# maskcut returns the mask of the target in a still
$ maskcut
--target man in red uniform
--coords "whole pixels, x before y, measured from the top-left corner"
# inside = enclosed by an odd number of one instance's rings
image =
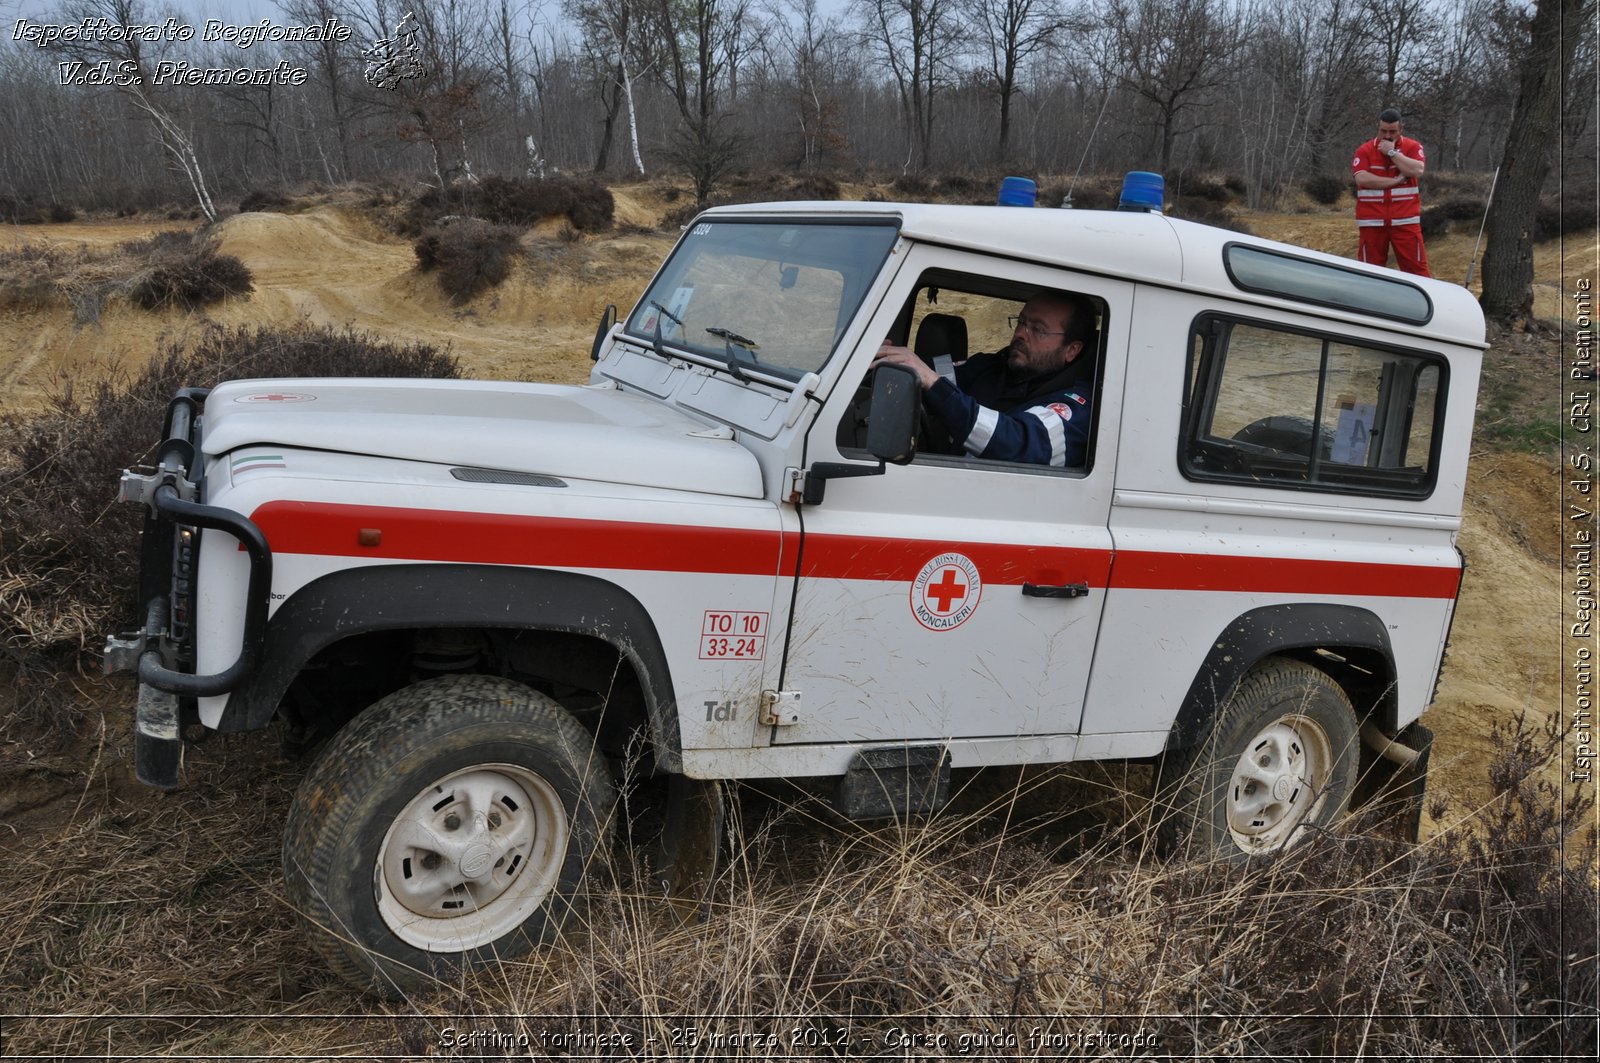
[[[1409,273],[1430,277],[1420,226],[1420,192],[1418,181],[1425,171],[1425,152],[1419,141],[1402,136],[1401,112],[1389,107],[1379,115],[1378,137],[1359,146],[1352,163],[1357,199],[1356,213],[1360,244],[1360,261],[1382,265],[1388,264],[1389,247],[1393,246],[1398,268]]]

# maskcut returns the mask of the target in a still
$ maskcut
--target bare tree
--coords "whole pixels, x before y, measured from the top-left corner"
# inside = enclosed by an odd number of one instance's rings
[[[1012,126],[1012,105],[1019,88],[1018,77],[1023,65],[1036,54],[1048,47],[1069,24],[1059,0],[965,0],[966,17],[974,32],[975,46],[981,53],[999,102],[999,122],[995,151],[995,161],[1004,162],[1009,157]]]
[[[1538,0],[1531,17],[1519,20],[1523,51],[1517,99],[1501,166],[1496,194],[1487,219],[1481,304],[1487,317],[1508,321],[1528,318],[1532,312],[1532,231],[1540,194],[1550,169],[1550,146],[1557,141],[1566,80],[1585,19],[1594,19],[1593,0]]]
[[[191,132],[156,91],[154,57],[146,51],[146,41],[138,33],[97,36],[84,36],[55,43],[53,49],[70,60],[62,71],[64,81],[75,76],[73,63],[85,73],[101,64],[110,74],[114,89],[150,122],[157,141],[185,176],[206,219],[215,222],[217,214]],[[113,26],[144,26],[154,24],[142,0],[72,0],[62,8],[59,23],[81,23],[91,19],[106,19]]]
[[[329,35],[324,40],[304,43],[303,48],[320,82],[326,86],[337,141],[341,176],[348,178],[353,170],[350,148],[352,133],[354,102],[351,97],[351,72],[357,65],[350,43],[340,41],[336,35]],[[337,18],[348,25],[352,21],[346,0],[279,0],[279,6],[289,19],[305,24],[322,24]]]
[[[391,116],[399,140],[428,145],[435,179],[442,191],[448,188],[453,176],[476,179],[470,161],[469,136],[480,124],[480,104],[485,85],[490,79],[489,50],[484,31],[490,20],[479,0],[407,0],[403,14],[391,0],[359,0],[362,5],[351,12],[372,41],[387,41],[404,36],[420,75],[364,85],[363,99]]]
[[[1171,171],[1174,145],[1178,137],[1196,126],[1195,112],[1212,105],[1212,91],[1225,84],[1233,74],[1232,61],[1243,40],[1237,8],[1226,0],[1104,0],[1100,15],[1109,46],[1105,53],[1112,64],[1111,75],[1155,108],[1161,172]]]
[[[774,22],[773,33],[785,54],[790,82],[789,93],[801,139],[800,165],[806,169],[814,169],[828,156],[838,157],[843,154],[846,142],[840,126],[839,104],[832,92],[835,75],[832,59],[842,36],[838,22],[820,15],[818,0],[790,0],[793,20],[777,17]]]
[[[1434,136],[1429,166],[1438,167],[1448,162],[1452,168],[1460,169],[1473,144],[1464,142],[1469,116],[1473,117],[1473,142],[1482,132],[1481,113],[1492,107],[1504,94],[1496,91],[1498,79],[1491,76],[1489,42],[1494,32],[1492,13],[1494,0],[1466,0],[1446,18],[1441,18],[1423,67],[1422,94],[1432,103]]]
[[[955,0],[854,0],[858,16],[863,21],[865,39],[878,53],[891,72],[899,94],[908,142],[907,165],[914,156],[918,169],[926,169],[931,163],[937,94],[946,81],[956,48]]]
[[[640,0],[568,0],[565,11],[578,26],[588,64],[596,72],[603,113],[602,135],[594,164],[595,173],[607,170],[617,120],[625,104],[635,172],[643,176],[645,169],[640,151],[634,85],[640,70],[636,41],[641,23]]]
[[[1428,5],[1429,0],[1361,0],[1358,17],[1366,32],[1366,39],[1374,44],[1380,61],[1381,90],[1377,109],[1388,106],[1401,106],[1402,97],[1409,97],[1417,63],[1430,52],[1439,19]]]
[[[742,23],[748,10],[748,0],[654,0],[647,13],[652,29],[650,36],[663,51],[655,70],[674,100],[683,123],[671,136],[667,153],[690,173],[700,205],[708,202],[715,183],[739,165],[744,147],[744,138],[721,105],[721,93],[728,85],[732,62],[742,53],[742,46],[730,46],[731,39],[742,34]]]

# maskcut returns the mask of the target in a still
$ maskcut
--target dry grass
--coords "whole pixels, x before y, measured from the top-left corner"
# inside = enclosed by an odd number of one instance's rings
[[[330,981],[298,934],[282,899],[274,831],[300,767],[279,761],[267,736],[211,740],[190,758],[190,789],[178,799],[122,788],[61,797],[80,804],[43,845],[0,838],[0,919],[14,931],[0,955],[0,1010],[32,1016],[11,1022],[6,1045],[12,1053],[272,1053],[420,1057],[449,1047],[521,1058],[567,1055],[560,1037],[633,1039],[601,1053],[610,1058],[858,1057],[921,1046],[911,1057],[1120,1058],[1135,1055],[1556,1058],[1594,1043],[1594,852],[1561,832],[1555,802],[1529,772],[1552,748],[1548,736],[1513,727],[1501,735],[1496,801],[1420,848],[1366,829],[1314,838],[1282,857],[1241,868],[1200,859],[1153,856],[1138,825],[1120,817],[1141,798],[1093,769],[1025,777],[1010,798],[963,801],[933,820],[871,828],[841,823],[815,801],[750,794],[735,803],[730,856],[704,921],[680,927],[645,889],[626,852],[598,872],[587,915],[554,947],[396,1006],[379,1006]],[[1587,809],[1568,800],[1564,823],[1583,823]]]
[[[201,229],[163,231],[107,249],[95,249],[85,245],[70,247],[30,241],[0,252],[0,309],[38,311],[70,306],[78,326],[99,324],[102,307],[110,300],[124,300],[152,312],[174,307],[189,311],[227,298],[247,296],[253,289],[252,275],[238,258],[218,253],[215,237]]]

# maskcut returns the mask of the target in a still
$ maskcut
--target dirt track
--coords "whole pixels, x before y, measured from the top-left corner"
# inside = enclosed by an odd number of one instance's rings
[[[355,214],[328,204],[298,215],[252,213],[231,217],[217,226],[222,250],[243,260],[255,276],[256,294],[201,313],[152,315],[124,304],[107,305],[98,327],[74,327],[70,311],[16,313],[0,319],[0,381],[8,408],[21,411],[39,406],[62,374],[103,371],[102,366],[141,364],[164,338],[181,339],[215,324],[286,323],[299,318],[368,330],[388,338],[448,345],[473,376],[576,382],[585,380],[593,328],[607,301],[627,310],[672,242],[671,235],[648,233],[562,242],[551,227],[525,236],[526,264],[507,284],[463,307],[452,306],[430,278],[415,271],[410,242],[383,233]],[[1470,563],[1445,679],[1425,721],[1437,734],[1434,786],[1472,803],[1483,798],[1489,724],[1528,706],[1538,719],[1557,708],[1560,690],[1559,632],[1561,531],[1557,505],[1560,477],[1554,456],[1479,455],[1472,467],[1461,543]],[[1256,233],[1342,254],[1354,251],[1354,231],[1345,210],[1314,214],[1246,214]],[[171,223],[100,221],[0,231],[0,248],[25,240],[103,244],[129,240]],[[1595,261],[1593,244],[1569,248],[1563,264],[1556,245],[1542,245],[1536,254],[1540,312],[1559,313],[1562,266],[1575,270]],[[1475,232],[1433,241],[1428,250],[1437,276],[1463,277]],[[618,189],[618,218],[635,226],[654,221],[663,206],[641,190]],[[1532,346],[1530,373],[1559,373],[1554,338]]]

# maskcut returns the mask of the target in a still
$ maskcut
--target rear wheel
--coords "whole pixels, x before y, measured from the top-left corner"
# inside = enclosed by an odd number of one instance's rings
[[[1171,846],[1187,836],[1192,843],[1232,860],[1288,849],[1309,831],[1331,826],[1348,808],[1358,760],[1356,717],[1346,694],[1327,674],[1304,662],[1276,657],[1257,666],[1244,679],[1215,722],[1209,737],[1196,748],[1169,754],[1161,764],[1157,806],[1161,813],[1161,839]]]
[[[286,826],[283,855],[288,894],[322,956],[343,978],[388,997],[402,996],[462,967],[515,957],[549,938],[578,899],[591,862],[603,847],[614,797],[607,767],[586,730],[555,701],[513,681],[465,674],[422,682],[380,700],[336,735],[300,787]]]

